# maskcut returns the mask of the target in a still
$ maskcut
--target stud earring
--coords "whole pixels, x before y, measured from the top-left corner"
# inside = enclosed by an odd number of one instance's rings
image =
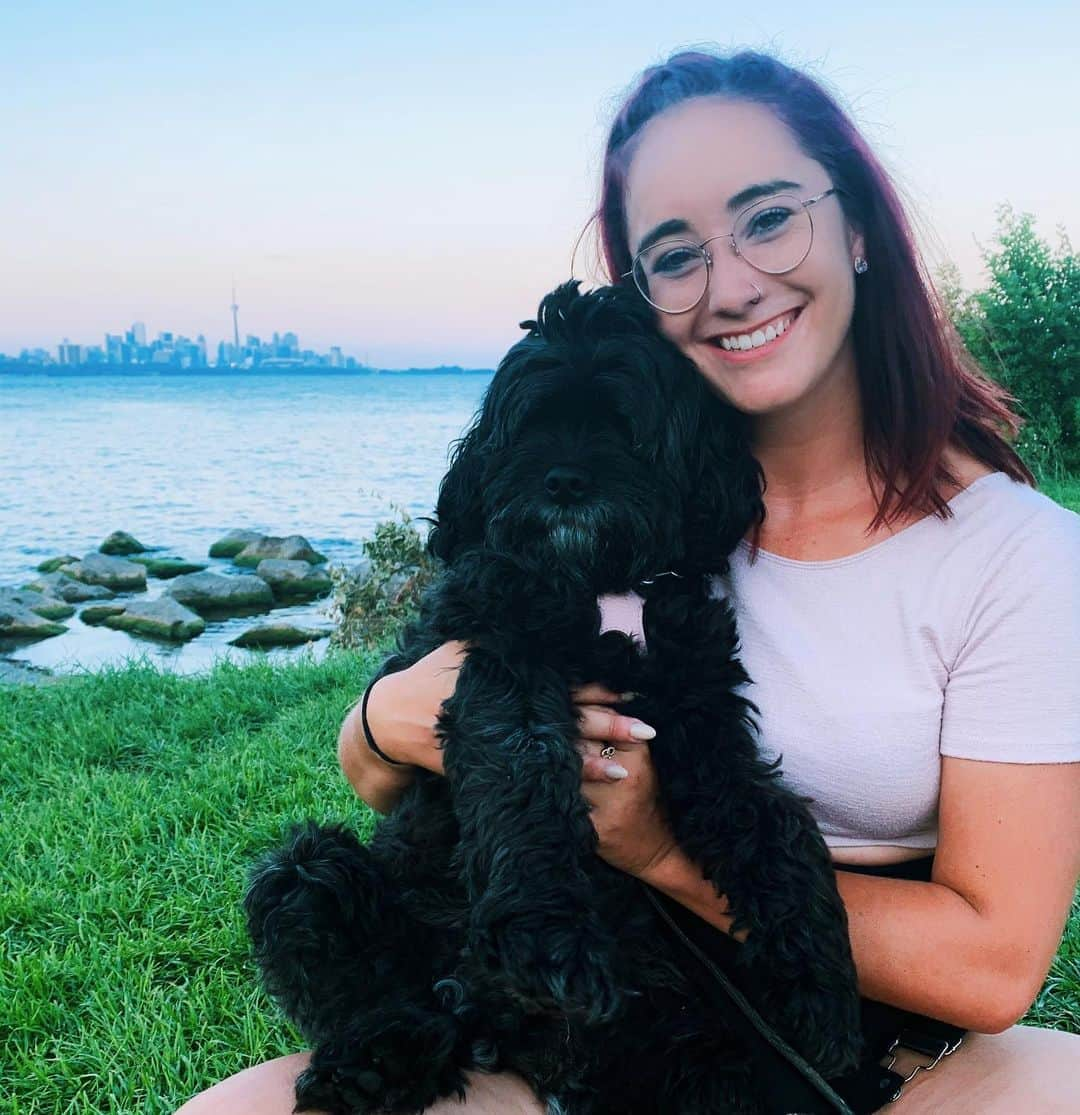
[[[854,261],[854,269],[855,273],[861,275],[867,272],[869,268],[869,263],[863,256],[857,256]]]

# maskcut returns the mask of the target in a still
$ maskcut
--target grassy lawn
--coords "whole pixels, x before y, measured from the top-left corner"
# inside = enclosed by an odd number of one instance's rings
[[[180,679],[137,667],[42,687],[0,690],[0,1063],[3,1067],[2,1115],[172,1112],[188,1095],[250,1064],[302,1047],[257,988],[247,954],[239,903],[249,862],[278,838],[286,821],[308,816],[349,821],[362,829],[372,821],[338,772],[334,745],[337,727],[376,663],[368,656],[338,655],[319,665],[219,667],[206,678]],[[1080,1033],[1080,906],[1074,906],[1064,942],[1029,1020]],[[1080,511],[1080,480],[1045,490]]]

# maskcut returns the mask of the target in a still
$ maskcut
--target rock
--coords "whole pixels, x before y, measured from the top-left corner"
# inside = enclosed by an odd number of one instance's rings
[[[411,583],[416,571],[414,567],[408,570],[399,570],[390,575],[383,587],[383,595],[393,603],[400,603],[403,592]]]
[[[116,593],[101,585],[85,584],[75,580],[60,571],[42,576],[22,587],[34,590],[69,603],[76,604],[92,600],[112,599]]]
[[[99,545],[99,552],[106,555],[115,555],[122,556],[145,552],[148,548],[140,543],[131,535],[123,531],[114,531]]]
[[[45,684],[59,680],[46,668],[34,666],[18,660],[0,658],[0,685],[36,685]]]
[[[256,575],[269,584],[275,597],[291,599],[316,597],[326,595],[332,588],[331,578],[325,570],[317,568],[305,561],[274,559],[263,559],[256,568]]]
[[[37,640],[62,634],[69,629],[64,625],[54,622],[36,614],[22,605],[11,603],[0,603],[0,638]]]
[[[300,560],[316,564],[327,561],[326,557],[314,551],[306,539],[298,535],[285,537],[265,536],[248,544],[233,559],[238,565],[256,567],[263,559]]]
[[[57,571],[61,566],[73,563],[78,562],[79,558],[77,556],[68,554],[48,559],[39,563],[36,567],[37,571],[43,573],[52,573]]]
[[[300,628],[289,624],[279,623],[262,625],[252,628],[230,641],[230,645],[249,648],[262,648],[297,645],[318,640],[329,636],[330,632],[326,630]]]
[[[90,551],[79,562],[64,566],[58,571],[86,584],[102,585],[114,591],[124,592],[131,591],[146,591],[146,570],[142,565],[117,557],[113,557]]]
[[[199,616],[167,595],[156,600],[148,601],[136,601],[129,603],[121,614],[105,617],[104,622],[107,627],[135,634],[179,642],[188,641],[205,631],[205,623]]]
[[[103,624],[108,617],[119,615],[126,610],[124,604],[101,604],[87,606],[80,612],[79,617],[86,625],[96,626]]]
[[[349,580],[358,583],[368,580],[373,572],[373,564],[370,558],[366,556],[362,556],[356,563],[346,568],[346,574]]]
[[[249,543],[256,542],[265,536],[259,532],[240,529],[230,531],[210,546],[208,555],[212,558],[232,558],[239,554]]]
[[[148,576],[160,579],[171,579],[181,575],[204,571],[208,566],[204,563],[194,563],[175,558],[160,558],[132,557],[132,562],[142,565],[146,569]]]
[[[61,620],[72,616],[76,610],[73,605],[43,594],[39,591],[31,589],[0,588],[0,606],[7,604],[15,604],[28,609],[37,615],[50,620]]]
[[[200,613],[213,613],[218,614],[253,609],[269,609],[273,604],[273,592],[267,583],[255,575],[228,576],[211,572],[201,572],[177,577],[164,592],[180,603]]]

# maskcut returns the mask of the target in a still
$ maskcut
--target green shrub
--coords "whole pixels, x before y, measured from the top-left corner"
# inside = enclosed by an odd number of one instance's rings
[[[1067,472],[1080,470],[1080,261],[1063,229],[1058,229],[1060,241],[1056,253],[1037,235],[1031,214],[1015,214],[1010,206],[999,207],[997,245],[983,253],[990,278],[986,288],[966,295],[961,289],[955,266],[943,269],[940,278],[942,293],[963,341],[984,370],[1016,397],[1025,424],[1017,440],[1016,448],[1038,477],[1062,479]]]
[[[373,537],[363,543],[367,566],[353,572],[339,567],[330,570],[334,585],[331,614],[338,626],[331,638],[332,644],[339,647],[370,649],[386,642],[416,612],[420,596],[433,579],[436,565],[425,549],[424,541],[411,518],[402,511],[398,520],[386,520],[376,526]]]

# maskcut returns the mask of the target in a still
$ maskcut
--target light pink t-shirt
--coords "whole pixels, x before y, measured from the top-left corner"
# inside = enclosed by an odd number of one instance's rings
[[[762,749],[770,757],[780,754],[786,784],[807,797],[828,844],[834,848],[879,845],[929,850],[936,846],[941,756],[1012,763],[1080,762],[1080,517],[1001,472],[982,476],[949,502],[953,518],[926,517],[860,553],[830,561],[798,561],[762,551],[751,565],[748,543],[739,543],[729,575],[714,582],[717,595],[728,595],[735,606],[744,664],[753,682],[744,692],[759,706]],[[639,599],[632,597],[603,600],[604,624],[641,636]]]

